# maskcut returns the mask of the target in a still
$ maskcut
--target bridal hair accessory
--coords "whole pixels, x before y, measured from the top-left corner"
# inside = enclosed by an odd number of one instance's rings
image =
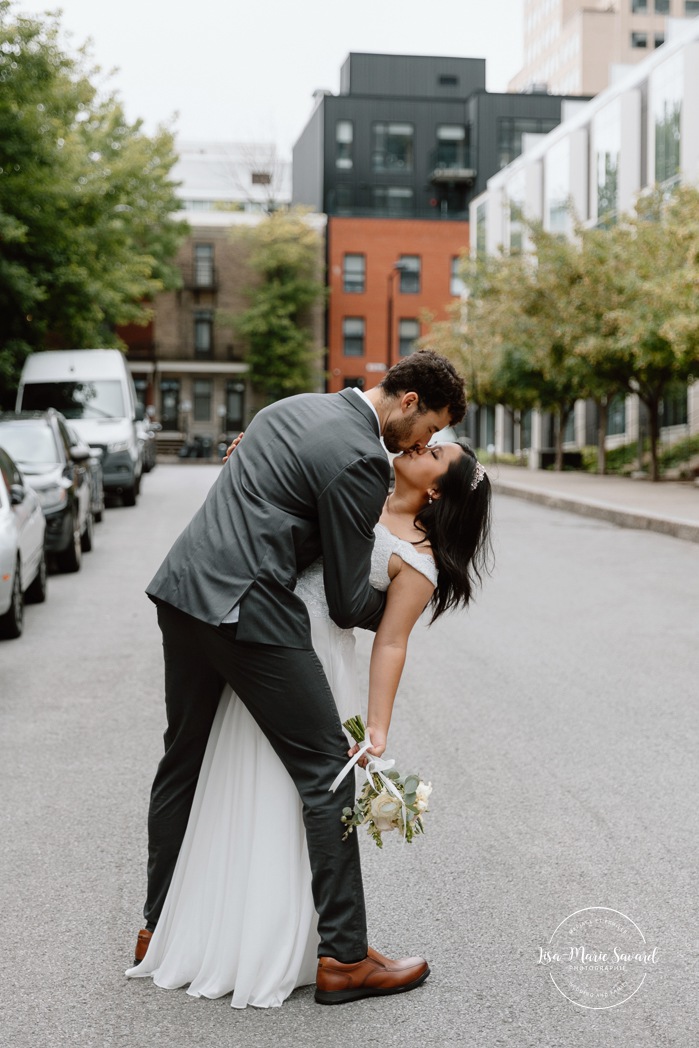
[[[486,474],[484,468],[478,460],[476,460],[476,464],[472,481],[470,486],[470,490],[473,491],[483,479]]]
[[[396,761],[373,757],[368,760],[365,770],[367,780],[359,794],[354,809],[344,807],[341,820],[346,827],[342,840],[346,839],[356,826],[365,825],[378,847],[383,847],[382,833],[398,828],[402,833],[404,842],[411,842],[414,836],[424,832],[423,815],[427,810],[428,798],[432,791],[431,783],[424,783],[418,776],[413,774],[402,777],[394,766]],[[339,785],[371,745],[370,737],[361,716],[357,715],[344,722],[344,727],[360,746],[358,752],[350,759],[331,785],[330,790],[334,793]]]

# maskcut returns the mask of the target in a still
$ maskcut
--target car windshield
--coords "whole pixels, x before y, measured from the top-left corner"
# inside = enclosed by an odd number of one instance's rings
[[[49,425],[42,422],[36,424],[28,423],[0,423],[0,445],[20,464],[32,465],[50,463],[58,463],[60,459],[54,435]]]
[[[69,419],[96,418],[121,418],[125,417],[121,383],[117,380],[105,380],[101,381],[34,383],[24,385],[22,395],[22,411],[45,411],[52,407]]]

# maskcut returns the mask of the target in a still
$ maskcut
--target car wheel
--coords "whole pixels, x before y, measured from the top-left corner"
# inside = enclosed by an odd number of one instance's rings
[[[93,513],[93,519],[95,523],[101,523],[103,516],[103,509],[101,508]]]
[[[90,552],[93,547],[94,528],[92,511],[88,511],[86,525],[81,537],[81,548],[83,552]]]
[[[139,475],[134,485],[134,491],[136,496],[140,496],[141,482],[142,474]]]
[[[82,556],[81,536],[77,520],[74,520],[73,537],[72,542],[67,549],[57,555],[57,559],[58,565],[61,571],[68,573],[80,571]]]
[[[20,561],[17,557],[14,576],[11,604],[7,612],[0,616],[0,637],[10,639],[19,637],[22,632],[23,624],[24,604],[21,586],[21,578]]]
[[[47,568],[45,552],[42,551],[42,555],[37,574],[25,593],[25,602],[30,603],[42,603],[46,600],[47,592]]]
[[[122,498],[124,506],[130,507],[135,506],[138,493],[136,485],[122,491]]]

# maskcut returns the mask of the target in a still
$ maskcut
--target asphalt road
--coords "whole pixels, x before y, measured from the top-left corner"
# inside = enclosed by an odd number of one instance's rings
[[[697,744],[699,740],[699,547],[676,539],[616,527],[498,496],[495,505],[496,568],[471,611],[416,630],[394,721],[391,750],[403,767],[419,770],[435,784],[427,836],[408,848],[391,839],[381,854],[368,839],[362,842],[371,942],[386,954],[422,952],[430,959],[434,974],[414,993],[335,1008],[319,1008],[307,987],[294,993],[281,1009],[234,1011],[227,998],[210,1002],[123,978],[139,926],[144,887],[146,803],[163,733],[160,643],[153,609],[142,588],[216,476],[216,466],[161,465],[146,479],[138,507],[109,509],[79,576],[51,576],[48,603],[28,608],[23,638],[0,644],[0,943],[0,1044],[5,1048],[81,1048],[265,1046],[445,1046],[694,1048],[699,1041],[697,878],[699,855]],[[538,954],[567,915],[587,907],[605,907],[631,917],[657,955],[643,984],[630,1000],[613,1008],[581,1008],[560,994]]]

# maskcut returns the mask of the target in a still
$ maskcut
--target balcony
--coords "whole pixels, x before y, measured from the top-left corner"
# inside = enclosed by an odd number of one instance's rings
[[[452,183],[457,184],[472,185],[476,178],[476,171],[472,164],[471,151],[463,142],[445,141],[437,146],[430,154],[429,161],[430,181],[434,184]]]
[[[130,361],[150,361],[155,359],[155,352],[156,348],[154,342],[132,342],[127,339],[127,356]]]
[[[195,264],[187,266],[183,265],[181,268],[184,288],[188,290],[197,291],[216,291],[218,288],[218,280],[217,269],[214,265]]]

